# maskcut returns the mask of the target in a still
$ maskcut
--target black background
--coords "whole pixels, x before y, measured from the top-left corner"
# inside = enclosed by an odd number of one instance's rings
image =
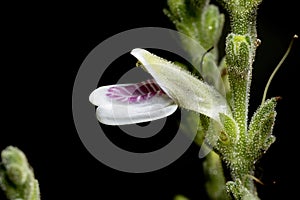
[[[113,35],[132,28],[154,26],[174,29],[173,25],[161,11],[166,7],[166,2],[162,0],[154,1],[101,1],[94,3],[83,1],[68,3],[17,3],[3,6],[1,29],[2,34],[1,41],[2,56],[1,73],[2,130],[0,140],[0,150],[9,145],[17,146],[25,152],[40,183],[42,199],[146,199],[172,199],[175,194],[183,194],[192,199],[207,199],[203,188],[202,161],[198,157],[199,146],[192,145],[182,157],[164,169],[144,174],[133,174],[116,171],[102,164],[89,154],[79,139],[73,122],[72,111],[72,90],[77,71],[85,58],[91,50],[104,40]],[[275,77],[269,89],[268,96],[283,96],[277,107],[278,113],[274,133],[277,140],[258,164],[258,176],[265,185],[257,187],[262,199],[274,199],[280,196],[290,197],[298,196],[299,159],[299,108],[298,104],[300,55],[300,41],[296,41],[291,53]],[[253,72],[253,80],[251,88],[250,115],[260,103],[263,90],[269,76],[285,52],[293,34],[299,33],[299,11],[296,0],[278,1],[264,0],[258,11],[258,35],[262,42],[258,50]],[[1,191],[0,199],[5,199]]]

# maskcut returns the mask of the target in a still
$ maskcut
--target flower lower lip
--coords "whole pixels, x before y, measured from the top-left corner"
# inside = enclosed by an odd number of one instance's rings
[[[146,101],[157,95],[158,96],[160,96],[164,94],[164,93],[157,83],[152,79],[153,80],[148,80],[140,83],[124,86],[114,86],[108,89],[106,95],[112,99],[123,102],[135,103],[139,103],[145,101]]]
[[[102,123],[109,125],[122,125],[139,123],[151,121],[166,117],[170,115],[175,112],[178,106],[174,104],[173,100],[166,95],[154,80],[148,80],[140,83],[128,84],[111,85],[105,86],[98,88],[92,92],[89,98],[91,103],[97,106],[96,115],[98,120]]]

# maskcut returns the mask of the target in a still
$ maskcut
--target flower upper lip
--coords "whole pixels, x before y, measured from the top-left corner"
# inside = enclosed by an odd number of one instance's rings
[[[189,72],[173,63],[155,55],[151,53],[144,49],[136,48],[131,51],[131,54],[137,58],[141,63],[148,73],[156,80],[159,85],[169,97],[173,99],[180,107],[200,113],[205,115],[219,122],[219,113],[223,113],[227,115],[231,116],[231,111],[226,99],[223,95],[216,90],[214,86],[208,84],[200,80],[194,76]]]

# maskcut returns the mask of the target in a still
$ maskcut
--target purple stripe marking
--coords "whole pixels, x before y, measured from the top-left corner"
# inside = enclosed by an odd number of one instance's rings
[[[126,86],[114,86],[108,89],[106,95],[111,98],[122,102],[137,103],[148,100],[156,95],[160,96],[166,93],[163,92],[163,91],[155,81],[155,80],[151,79],[146,81]]]

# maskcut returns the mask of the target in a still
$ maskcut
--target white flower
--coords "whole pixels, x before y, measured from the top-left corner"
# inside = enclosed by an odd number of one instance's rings
[[[98,107],[96,113],[97,119],[104,124],[113,125],[118,125],[131,124],[155,120],[168,116],[175,112],[178,106],[190,110],[203,114],[220,123],[219,113],[223,113],[231,117],[231,112],[226,100],[214,87],[198,79],[182,68],[143,49],[132,49],[131,54],[137,58],[142,63],[143,67],[154,79],[145,81],[141,83],[127,84],[112,85],[100,87],[92,92],[89,97],[90,102]]]

